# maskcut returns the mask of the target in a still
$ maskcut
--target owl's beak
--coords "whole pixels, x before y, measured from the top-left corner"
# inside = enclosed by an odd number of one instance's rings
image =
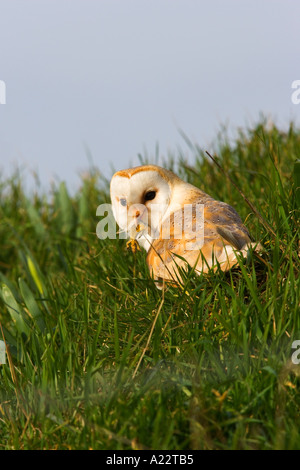
[[[130,225],[128,230],[128,234],[130,239],[135,239],[140,237],[145,230],[146,228],[146,226],[142,223],[141,222],[137,224],[135,222],[137,221],[133,221]]]
[[[131,239],[135,239],[140,237],[142,234],[147,228],[147,217],[144,217],[148,214],[147,213],[144,208],[139,205],[138,207],[136,206],[132,206],[129,211],[129,219],[130,221],[128,225],[128,234]]]

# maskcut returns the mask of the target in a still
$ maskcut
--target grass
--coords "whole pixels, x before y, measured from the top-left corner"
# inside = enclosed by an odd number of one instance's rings
[[[0,183],[0,308],[1,338],[8,345],[7,364],[0,366],[0,449],[300,449],[300,366],[291,362],[293,341],[300,339],[299,284],[299,220],[300,198],[300,131],[291,125],[286,133],[273,126],[268,128],[262,122],[253,128],[240,133],[232,144],[223,132],[218,136],[215,148],[203,149],[187,140],[195,162],[188,164],[180,151],[165,163],[170,168],[178,162],[178,173],[183,178],[236,208],[255,239],[263,244],[265,250],[260,258],[252,257],[228,273],[219,272],[198,278],[191,270],[185,276],[183,288],[171,287],[162,292],[156,288],[148,273],[144,252],[133,253],[126,251],[126,240],[99,240],[96,236],[96,206],[109,201],[108,184],[94,168],[82,181],[81,188],[71,197],[64,182],[52,187],[50,196],[40,192],[26,193],[19,173]],[[209,150],[225,173],[208,156],[204,150]],[[233,183],[237,186],[251,203],[250,207]]]

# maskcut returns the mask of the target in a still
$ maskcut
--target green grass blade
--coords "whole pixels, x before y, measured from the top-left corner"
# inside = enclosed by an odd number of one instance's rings
[[[0,293],[2,298],[9,312],[10,316],[14,323],[17,330],[20,334],[24,334],[29,337],[30,329],[28,325],[27,325],[25,320],[26,316],[24,311],[20,305],[18,304],[9,287],[2,283]]]
[[[29,314],[37,325],[40,331],[44,333],[46,326],[43,314],[38,306],[33,294],[26,283],[21,277],[19,280],[19,284],[20,290],[27,308]]]

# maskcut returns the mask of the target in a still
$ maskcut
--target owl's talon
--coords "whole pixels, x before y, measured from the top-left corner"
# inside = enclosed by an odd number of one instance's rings
[[[129,251],[131,249],[132,252],[135,253],[140,250],[138,243],[135,239],[129,239],[131,240],[127,241],[126,246]]]

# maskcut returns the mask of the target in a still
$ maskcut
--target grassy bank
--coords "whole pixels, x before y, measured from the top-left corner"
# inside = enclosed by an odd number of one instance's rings
[[[174,161],[179,162],[179,175],[218,199],[225,201],[236,208],[255,239],[260,241],[265,249],[260,258],[253,257],[228,273],[216,273],[200,277],[188,272],[183,288],[170,288],[163,292],[156,288],[148,273],[144,252],[127,252],[125,240],[99,240],[96,235],[96,209],[100,203],[109,202],[108,187],[95,169],[82,180],[81,188],[71,197],[64,182],[53,187],[50,195],[24,192],[21,175],[0,182],[0,304],[1,340],[5,339],[10,351],[5,365],[0,365],[0,448],[7,449],[300,449],[300,366],[292,362],[293,342],[300,339],[299,238],[300,170],[300,132],[291,125],[288,133],[259,124],[253,129],[242,132],[231,145],[223,134],[218,137],[215,148],[201,149],[189,142],[194,161],[186,163],[182,155],[174,155]],[[218,161],[225,173],[203,151],[218,155]],[[253,206],[248,204],[232,182],[237,185]]]

